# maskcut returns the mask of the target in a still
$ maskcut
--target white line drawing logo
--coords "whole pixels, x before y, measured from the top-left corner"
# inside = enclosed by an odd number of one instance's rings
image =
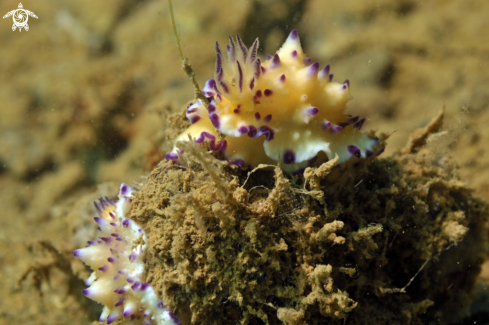
[[[27,32],[29,29],[29,27],[27,23],[28,21],[28,16],[38,19],[38,15],[37,17],[33,12],[23,9],[23,4],[19,2],[18,9],[10,11],[5,16],[4,14],[3,19],[4,19],[8,17],[13,16],[13,21],[12,30],[15,31],[17,27],[18,28],[20,33],[23,27]]]

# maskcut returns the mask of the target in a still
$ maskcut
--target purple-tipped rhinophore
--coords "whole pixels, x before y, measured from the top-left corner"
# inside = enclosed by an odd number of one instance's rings
[[[238,73],[239,77],[238,79],[238,83],[240,91],[240,93],[242,92],[243,88],[243,74],[240,63],[238,62],[240,61],[237,61]]]
[[[247,60],[248,50],[244,44],[238,33],[236,36],[236,37],[238,44],[239,47],[243,55],[244,61],[245,63]]]
[[[235,43],[231,36],[229,36],[229,40],[230,40],[229,44],[227,48],[228,57],[231,62],[237,61],[236,60],[236,52]]]
[[[253,62],[257,57],[258,45],[259,43],[258,38],[257,38],[252,45],[249,53],[250,55],[250,62]]]

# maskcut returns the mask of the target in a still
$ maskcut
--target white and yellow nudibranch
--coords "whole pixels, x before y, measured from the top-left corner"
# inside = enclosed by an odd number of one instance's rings
[[[345,114],[346,104],[350,99],[348,80],[340,84],[334,81],[328,65],[321,70],[318,62],[313,63],[303,52],[298,35],[297,30],[293,30],[283,45],[274,56],[267,55],[267,59],[263,63],[257,55],[258,38],[248,50],[238,34],[235,41],[230,37],[230,42],[227,48],[227,60],[225,60],[218,43],[216,42],[217,55],[214,78],[207,81],[203,90],[204,95],[209,98],[208,110],[200,100],[187,107],[186,114],[192,125],[177,138],[173,150],[166,155],[166,159],[178,160],[178,153],[184,152],[178,148],[178,141],[189,141],[189,136],[198,143],[207,142],[210,149],[218,153],[219,157],[229,160],[230,164],[255,166],[261,163],[274,164],[280,160],[284,169],[290,172],[296,171],[331,158],[337,154],[339,159],[338,163],[343,163],[352,157],[365,158],[373,154],[378,138],[371,138],[359,131],[366,119]],[[217,130],[225,135],[225,139],[218,141],[219,137]]]
[[[98,239],[87,242],[89,246],[73,251],[73,255],[81,260],[92,268],[93,272],[85,283],[90,287],[82,291],[87,297],[104,305],[100,321],[110,324],[117,320],[121,320],[123,325],[182,325],[173,313],[166,308],[151,286],[144,281],[145,268],[144,259],[147,242],[145,231],[132,220],[126,217],[131,208],[133,188],[123,183],[120,188],[119,200],[113,201],[106,197],[94,203],[99,215],[94,218],[100,232]]]

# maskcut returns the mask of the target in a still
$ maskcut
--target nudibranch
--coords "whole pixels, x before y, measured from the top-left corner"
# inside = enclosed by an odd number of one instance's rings
[[[119,200],[113,201],[106,197],[94,203],[99,215],[94,219],[101,234],[97,240],[87,242],[89,246],[73,251],[73,255],[81,260],[92,268],[93,272],[86,282],[89,287],[82,292],[91,299],[105,305],[99,320],[110,324],[117,320],[122,320],[122,324],[149,325],[181,325],[175,315],[165,307],[151,286],[144,281],[144,258],[147,242],[145,231],[132,220],[126,217],[131,207],[133,188],[123,183],[120,188]]]
[[[234,41],[230,36],[226,60],[217,42],[216,47],[217,54],[214,77],[206,82],[203,93],[209,100],[208,108],[199,100],[187,107],[186,115],[192,125],[177,138],[173,150],[166,155],[166,159],[179,161],[178,154],[183,152],[178,146],[178,142],[193,139],[198,143],[207,142],[210,149],[217,153],[220,158],[228,160],[230,164],[255,166],[261,163],[275,164],[280,160],[285,171],[297,171],[318,162],[333,158],[337,154],[339,158],[338,163],[343,163],[352,157],[365,158],[373,154],[378,138],[371,138],[360,131],[366,119],[345,114],[346,104],[350,99],[349,82],[337,83],[333,78],[328,65],[321,69],[319,64],[306,57],[302,49],[297,30],[293,30],[283,45],[274,56],[267,55],[266,60],[262,61],[257,54],[259,43],[257,38],[248,50],[238,35]],[[220,140],[219,131],[226,137]]]

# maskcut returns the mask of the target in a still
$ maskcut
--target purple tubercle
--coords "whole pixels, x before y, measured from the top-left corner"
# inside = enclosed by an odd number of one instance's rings
[[[98,268],[98,270],[103,271],[101,272],[106,272],[108,268],[107,264],[103,265],[103,266]]]
[[[231,161],[230,160],[229,165],[236,165],[240,167],[244,167],[245,165],[245,163],[243,159],[235,159]]]
[[[81,254],[80,250],[74,250],[72,253],[72,254],[74,257],[78,257],[78,259],[81,255]]]
[[[112,314],[108,317],[107,322],[107,324],[110,324],[114,322],[117,318],[118,317],[117,314]]]
[[[343,127],[339,125],[332,125],[332,127],[330,129],[331,134],[335,134],[341,131],[342,129],[343,131]]]
[[[205,96],[209,96],[211,97],[215,95],[216,89],[216,83],[214,79],[210,79],[208,80],[207,80],[203,89],[203,92]],[[192,106],[193,106],[192,104],[189,108]],[[188,113],[189,113],[188,109],[187,112]]]
[[[134,280],[130,275],[127,279],[128,284],[129,283],[133,283],[134,281]]]
[[[330,69],[330,65],[327,65],[326,67],[322,69],[319,73],[319,77],[322,78],[326,78],[329,74]]]
[[[200,137],[196,139],[196,143],[203,143],[206,138],[212,141],[215,141],[215,136],[209,133],[204,131],[205,132],[201,132]]]
[[[272,117],[272,115],[270,114],[266,115],[264,118],[264,122],[268,123],[269,122],[271,121]]]
[[[115,258],[113,257],[109,257],[107,260],[108,262],[113,263],[115,260]]]
[[[251,47],[250,54],[250,61],[251,63],[257,58],[258,44],[259,44],[258,37],[254,42]]]
[[[86,296],[88,297],[93,293],[89,290],[91,289],[86,289],[82,290],[82,293]]]
[[[235,43],[233,39],[232,39],[230,35],[229,38],[230,42],[227,48],[228,57],[232,63],[233,62],[237,59],[236,58],[235,53],[236,55],[235,47]]]
[[[269,89],[265,89],[264,91],[264,95],[267,96],[271,96],[273,93],[273,91]]]
[[[219,117],[217,114],[213,114],[209,116],[209,118],[211,122],[215,128],[219,128],[220,124]]]
[[[355,123],[353,126],[353,128],[355,128],[359,130],[361,129],[363,125],[366,120],[366,118],[363,118],[361,119],[356,122]]]
[[[291,164],[295,163],[296,157],[295,152],[291,150],[286,150],[283,155],[282,160],[284,164]]]
[[[257,121],[260,120],[260,116],[261,117],[259,112],[255,112],[254,117],[255,115],[255,118]]]
[[[308,71],[308,75],[311,77],[316,76],[319,70],[319,64],[320,63],[316,62],[309,66]]]
[[[291,52],[291,56],[294,58],[298,57],[297,56],[297,51],[295,50]]]
[[[182,324],[176,316],[170,311],[169,310],[169,315],[173,322],[177,325],[182,325]]]
[[[111,222],[110,225],[114,227],[118,227],[118,224],[114,222]]]
[[[249,128],[247,126],[243,125],[239,127],[238,130],[238,131],[241,135],[249,132]]]
[[[344,91],[348,88],[346,84],[344,84],[341,86],[341,90],[342,90]]]
[[[240,63],[238,62],[240,61],[237,61],[238,73],[239,77],[238,79],[238,83],[240,91],[240,93],[242,92],[243,88],[243,75]]]
[[[124,301],[124,300],[125,299],[121,298],[116,302],[115,307],[118,307],[122,305]]]
[[[251,125],[249,126],[248,127],[248,136],[252,138],[258,137],[257,136],[257,130],[255,126]]]
[[[142,291],[146,290],[149,286],[149,284],[144,282],[141,284],[140,290]]]
[[[348,152],[353,155],[359,158],[361,157],[361,153],[360,148],[354,145],[348,145],[347,148]]]
[[[165,309],[165,306],[161,300],[157,303],[156,307],[161,309]]]
[[[123,315],[125,317],[129,317],[132,313],[133,315],[134,310],[131,306],[127,306],[124,308]]]
[[[216,110],[216,106],[214,105],[215,103],[213,100],[208,106],[208,112],[212,113],[213,112]]]
[[[191,124],[193,124],[197,122],[201,119],[201,117],[196,115],[197,116],[192,116],[190,119]]]
[[[266,60],[269,60],[273,58],[270,54],[266,54]]]
[[[310,107],[312,108],[308,108],[306,111],[308,115],[315,116],[319,111],[320,110],[316,107]]]
[[[137,290],[140,286],[141,282],[140,284],[140,281],[136,281],[131,287],[133,290]]]
[[[312,58],[305,58],[304,60],[304,64],[307,65],[311,64],[312,60]]]
[[[260,90],[256,91],[255,96],[255,97],[259,98],[262,97],[262,92],[263,91]]]
[[[111,233],[112,238],[113,237],[117,237],[116,238],[120,236],[116,233]]]
[[[295,41],[299,40],[298,39],[298,32],[295,28],[294,30],[292,30],[288,37],[288,39]]]
[[[285,74],[282,74],[279,80],[281,81],[279,82],[283,82],[281,83],[285,82],[286,78]]]
[[[272,61],[271,68],[276,68],[280,66],[280,58],[278,54],[275,54],[273,57]]]
[[[261,66],[260,69],[261,67],[261,71],[264,75],[265,74],[267,70],[266,69],[265,67]]]
[[[264,134],[266,135],[266,141],[270,141],[274,139],[274,135],[275,131],[274,131],[270,128],[267,126],[261,126],[258,130],[256,134],[256,137],[260,136]]]
[[[96,245],[98,243],[95,241],[87,241],[88,244],[92,246]]]
[[[325,130],[329,129],[332,125],[332,123],[328,121],[327,121],[323,123],[322,129]]]
[[[247,49],[238,33],[236,36],[236,37],[238,45],[241,50],[243,54],[244,62],[248,61],[247,60],[248,49]]]
[[[174,160],[172,161],[178,160],[178,155],[176,153],[170,152],[166,154],[165,159],[168,160]]]
[[[122,222],[123,227],[127,227],[126,228],[128,227],[130,222],[129,219],[125,218]]]
[[[108,244],[112,242],[112,239],[109,237],[100,237],[101,240]]]
[[[128,185],[124,184],[122,184],[120,190],[120,194],[123,196],[127,196],[129,194],[129,190],[130,190]]]

